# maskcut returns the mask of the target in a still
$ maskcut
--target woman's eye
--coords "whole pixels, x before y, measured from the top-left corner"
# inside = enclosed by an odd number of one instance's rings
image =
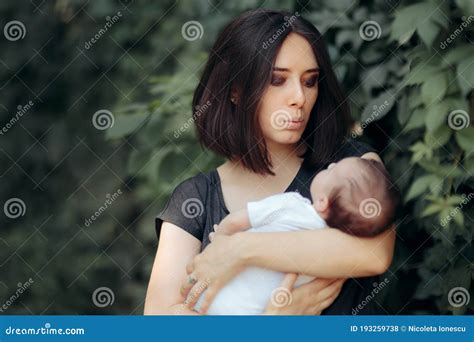
[[[309,87],[313,87],[317,84],[318,80],[318,77],[314,77],[305,81],[304,82],[305,86]]]
[[[271,80],[271,84],[276,86],[281,85],[285,82],[285,79],[282,77],[273,76]]]

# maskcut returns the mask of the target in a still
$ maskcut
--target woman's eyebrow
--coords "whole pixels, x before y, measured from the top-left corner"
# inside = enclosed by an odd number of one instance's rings
[[[273,67],[273,71],[289,72],[292,70],[288,68],[275,67]],[[304,73],[315,73],[320,71],[320,69],[318,66],[317,68],[313,68],[305,70]]]

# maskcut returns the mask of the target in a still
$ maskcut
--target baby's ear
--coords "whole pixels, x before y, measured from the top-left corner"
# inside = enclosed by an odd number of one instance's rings
[[[324,195],[319,195],[315,200],[314,205],[317,211],[320,212],[325,212],[328,210],[329,206],[329,202],[328,197]]]

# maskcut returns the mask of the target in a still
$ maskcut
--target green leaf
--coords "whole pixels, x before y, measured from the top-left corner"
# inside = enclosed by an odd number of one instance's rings
[[[433,194],[435,196],[439,196],[441,192],[443,184],[443,178],[438,177],[435,175],[434,174],[435,180],[435,181],[430,184],[429,187],[431,194]]]
[[[474,83],[474,63],[471,55],[465,59],[458,64],[457,71],[457,79],[460,86],[462,90],[463,95],[467,94],[473,89]]]
[[[424,209],[420,215],[420,217],[424,217],[432,215],[438,213],[442,210],[442,207],[437,204],[430,204]]]
[[[113,126],[107,129],[106,136],[107,139],[113,139],[125,136],[130,134],[142,125],[149,116],[149,113],[136,113],[138,114],[126,115],[117,115],[115,118],[115,122]]]
[[[446,228],[447,227],[449,227],[451,220],[450,212],[449,208],[443,208],[443,209],[439,214],[439,219],[440,225]]]
[[[428,190],[429,186],[431,183],[436,181],[437,179],[438,178],[432,175],[426,175],[418,178],[411,185],[405,198],[405,202],[407,202],[411,200],[412,199],[417,197],[423,193]]]
[[[365,90],[367,94],[371,94],[373,89],[379,88],[386,83],[387,77],[389,71],[387,67],[381,67],[378,63],[377,66],[369,69],[363,72],[361,77],[362,81],[362,86],[364,90]]]
[[[464,45],[461,45],[449,50],[444,57],[443,59],[442,57],[442,62],[447,66],[457,64],[461,61],[470,57],[474,55],[474,45],[468,44]]]
[[[428,114],[431,110],[430,106],[435,102],[441,101],[446,93],[447,88],[448,84],[447,79],[447,74],[444,72],[438,72],[433,75],[427,78],[423,83],[421,89],[421,93],[423,100],[425,104],[429,110]]]
[[[410,94],[409,92],[408,99],[408,105],[409,109],[414,110],[419,107],[423,106],[423,103],[421,95],[421,91],[419,87],[411,87],[413,88],[409,88]]]
[[[473,151],[474,149],[474,126],[469,126],[471,127],[464,128],[460,130],[456,131],[455,136],[456,141],[459,145],[461,147],[466,151]]]
[[[422,142],[418,142],[416,143],[410,147],[410,151],[413,151],[412,162],[417,162],[423,159],[431,159],[433,155],[433,151],[430,146],[427,145]]]
[[[423,108],[416,108],[411,115],[407,124],[405,127],[405,130],[408,131],[419,128],[424,127],[425,123],[425,118],[427,114],[426,111],[425,112]]]
[[[388,90],[380,95],[375,99],[369,102],[366,106],[361,116],[361,123],[369,124],[370,122],[377,121],[383,118],[390,110],[393,106],[395,102],[395,96],[392,92]]]
[[[397,104],[397,117],[399,124],[403,126],[404,125],[406,124],[410,116],[410,112],[408,106],[408,96],[404,95],[399,98],[399,100]]]
[[[473,15],[474,11],[474,2],[471,0],[456,0],[456,4],[462,9],[463,14],[464,14],[467,16]]]
[[[446,201],[447,204],[452,205],[457,205],[461,203],[465,200],[465,197],[457,195],[452,195],[454,196],[450,196]]]
[[[411,37],[416,30],[425,44],[430,47],[440,28],[436,24],[444,26],[447,24],[443,14],[441,9],[437,7],[437,4],[430,2],[422,2],[402,8],[396,11],[394,21],[392,22],[390,38],[392,40],[397,40],[400,45],[406,43]]]
[[[429,19],[424,19],[426,20],[422,20],[420,24],[418,24],[417,28],[417,32],[426,47],[431,48],[431,45],[432,47],[434,41],[438,35],[441,29],[441,27],[435,22]]]
[[[474,153],[472,153],[466,157],[464,161],[464,167],[469,173],[474,174]]]
[[[456,165],[452,164],[442,164],[435,158],[432,160],[422,160],[418,161],[418,164],[429,173],[432,173],[442,178],[449,177],[462,177],[464,174]]]
[[[442,69],[439,65],[423,64],[424,63],[414,66],[406,76],[402,83],[403,86],[411,85],[415,85],[424,83],[428,78],[437,73]]]
[[[448,113],[449,104],[445,101],[435,104],[427,108],[427,114],[425,120],[425,122],[428,132],[432,132],[439,128],[443,124],[445,124]]]
[[[439,127],[432,133],[428,131],[426,132],[425,133],[425,142],[430,146],[434,148],[439,148],[444,146],[449,140],[453,132],[448,126],[444,125]]]

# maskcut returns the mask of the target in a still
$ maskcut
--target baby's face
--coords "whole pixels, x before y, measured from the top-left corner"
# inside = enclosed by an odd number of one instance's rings
[[[336,163],[329,164],[328,168],[318,173],[313,180],[310,189],[313,200],[320,195],[329,196],[333,190],[338,186],[350,184],[346,180],[357,178],[359,172],[358,158],[354,157],[352,158],[346,158]]]

